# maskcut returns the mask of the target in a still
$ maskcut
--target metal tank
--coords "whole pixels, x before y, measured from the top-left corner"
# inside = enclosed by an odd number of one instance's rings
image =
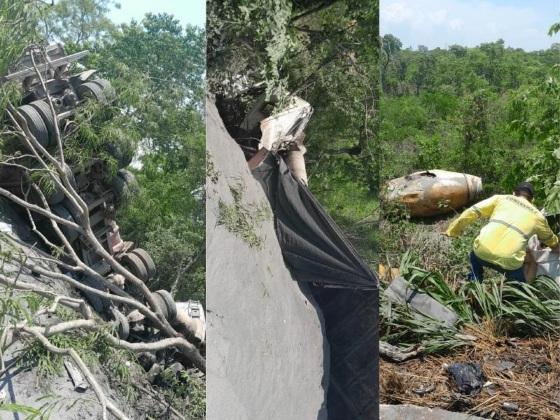
[[[381,196],[382,200],[387,203],[393,203],[403,205],[407,208],[411,216],[420,217],[432,216],[445,214],[461,208],[479,198],[483,191],[481,178],[470,174],[435,169],[416,172],[406,176],[390,180],[386,184]]]

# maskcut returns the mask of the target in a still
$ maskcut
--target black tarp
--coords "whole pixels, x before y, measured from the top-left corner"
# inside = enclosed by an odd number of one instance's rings
[[[327,407],[329,420],[361,419],[366,420],[379,418],[378,405],[379,398],[378,377],[378,280],[372,271],[363,261],[335,223],[324,210],[306,186],[294,178],[280,155],[272,153],[252,172],[261,184],[270,202],[275,218],[275,228],[286,264],[297,281],[302,283],[304,290],[310,290],[324,316],[326,335],[330,349],[329,387],[327,393]]]

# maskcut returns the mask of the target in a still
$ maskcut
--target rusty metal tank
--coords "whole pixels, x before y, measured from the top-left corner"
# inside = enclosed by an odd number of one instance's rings
[[[481,178],[473,175],[436,169],[417,172],[388,181],[382,193],[382,200],[389,203],[403,204],[409,211],[411,216],[418,217],[441,215],[463,207],[479,198],[483,190]]]

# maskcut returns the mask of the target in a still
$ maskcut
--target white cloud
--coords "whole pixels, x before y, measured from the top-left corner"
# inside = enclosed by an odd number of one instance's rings
[[[560,2],[556,0],[534,0],[530,2],[517,0],[381,0],[380,26],[382,34],[390,33],[400,38],[405,46],[425,45],[431,48],[444,47],[454,44],[474,46],[484,42],[490,42],[502,38],[508,46],[529,50],[546,49],[554,42],[560,42],[559,36],[549,37],[547,31],[551,24],[560,19]]]
[[[459,30],[463,28],[462,20],[458,18],[452,18],[449,23],[449,27],[453,30]]]
[[[383,19],[388,23],[398,23],[405,22],[412,17],[412,10],[405,5],[404,2],[393,1],[395,2],[387,2],[386,7],[382,11],[383,15]]]

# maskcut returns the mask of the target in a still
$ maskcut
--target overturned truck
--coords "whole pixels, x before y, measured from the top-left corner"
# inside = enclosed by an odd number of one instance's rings
[[[19,83],[22,93],[21,104],[15,109],[40,147],[55,157],[57,147],[65,148],[64,139],[77,130],[76,115],[80,108],[93,101],[107,107],[118,98],[109,80],[98,77],[95,70],[86,69],[73,73],[78,61],[87,55],[87,51],[67,55],[61,45],[56,44],[45,48],[29,48],[23,57],[12,67],[11,72],[0,79],[0,83]],[[149,252],[122,238],[115,217],[116,211],[126,198],[139,190],[134,174],[126,169],[133,159],[134,150],[118,142],[106,142],[103,153],[84,162],[64,161],[65,177],[71,187],[87,205],[90,225],[96,239],[111,256],[140,280],[148,284],[156,275],[156,267]],[[49,208],[53,214],[64,220],[80,224],[80,214],[75,204],[65,193],[61,182],[43,182],[41,190],[31,188],[37,181],[34,171],[37,165],[32,156],[34,145],[15,136],[5,145],[21,164],[0,164],[0,186],[15,196],[30,203]],[[113,272],[112,268],[86,238],[77,231],[61,224],[60,228],[69,243],[82,261],[113,284],[111,291],[97,278],[83,274],[67,273],[86,285],[109,293],[120,290],[129,296],[143,300],[142,294],[120,274]],[[199,301],[176,303],[168,290],[158,290],[152,294],[158,310],[175,329],[193,342],[203,345],[205,341],[205,319],[203,307]],[[148,340],[153,331],[149,321],[136,309],[123,304],[119,304],[93,293],[84,292],[86,298],[97,312],[108,320],[112,320],[121,339]],[[48,217],[29,214],[24,216],[46,243],[56,246],[64,245]],[[48,175],[62,181],[55,173]],[[105,156],[111,156],[110,163]]]

